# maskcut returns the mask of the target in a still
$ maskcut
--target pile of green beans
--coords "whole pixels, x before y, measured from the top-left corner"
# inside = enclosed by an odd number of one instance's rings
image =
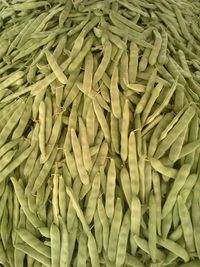
[[[196,0],[104,0],[100,1],[94,0],[0,0],[0,266],[5,267],[193,267],[200,266],[200,63],[200,27],[199,19],[200,3]]]

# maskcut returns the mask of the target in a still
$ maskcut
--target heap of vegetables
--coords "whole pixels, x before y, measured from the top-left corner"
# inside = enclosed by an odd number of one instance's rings
[[[198,1],[176,0],[102,0],[50,0],[46,1],[20,0],[0,0],[0,262],[3,267],[90,267],[165,267],[200,267],[200,191],[200,38],[199,19],[200,5]]]

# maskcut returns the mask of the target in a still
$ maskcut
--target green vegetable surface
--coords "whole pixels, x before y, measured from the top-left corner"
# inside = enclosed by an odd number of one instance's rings
[[[196,0],[102,0],[50,0],[44,1],[24,0],[0,0],[0,266],[7,267],[153,267],[200,267],[200,57],[200,3]]]

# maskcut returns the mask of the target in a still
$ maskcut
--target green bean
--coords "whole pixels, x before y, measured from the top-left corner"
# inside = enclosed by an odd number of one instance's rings
[[[16,150],[11,150],[9,151],[5,154],[4,155],[0,160],[0,171],[2,171],[12,160],[16,152]]]
[[[149,60],[149,56],[151,52],[151,49],[149,48],[145,48],[145,49],[142,55],[141,59],[139,63],[139,71],[142,72],[146,70]]]
[[[177,161],[179,157],[180,153],[182,149],[186,134],[187,130],[187,127],[178,137],[174,142],[171,147],[169,153],[169,159],[173,162]]]
[[[141,84],[129,84],[127,83],[126,85],[128,88],[129,89],[139,93],[142,93],[140,92],[144,93],[146,86]],[[130,93],[132,93],[131,90]]]
[[[111,113],[110,116],[110,126],[111,138],[111,142],[113,147],[115,151],[115,152],[119,154],[119,145],[120,143],[119,138],[120,140],[119,133],[119,127],[117,118]]]
[[[90,93],[92,89],[93,70],[93,57],[92,53],[88,53],[85,58],[85,69],[83,83],[83,92],[88,93]]]
[[[192,142],[198,140],[199,136],[199,130],[197,124],[198,126],[198,122],[197,115],[195,115],[192,120],[190,124],[190,126],[188,134],[188,142]],[[185,163],[188,163],[193,164],[195,159],[195,152],[191,152],[193,153],[187,154],[185,159]],[[188,147],[189,145],[185,147],[187,149],[185,150],[184,148],[184,151],[188,151]],[[194,146],[192,145],[193,149],[195,145]]]
[[[189,261],[189,256],[186,250],[181,246],[173,241],[172,241],[168,239],[162,240],[160,237],[158,240],[158,244],[163,247],[174,253],[176,255],[181,258],[186,262]]]
[[[136,81],[137,72],[138,66],[138,59],[139,49],[137,45],[133,42],[131,42],[130,46],[130,50],[129,67],[129,82],[131,83],[135,83]]]
[[[132,198],[131,207],[131,236],[130,238],[131,252],[134,256],[135,254],[137,249],[137,245],[134,239],[134,235],[139,235],[140,233],[140,226],[142,214],[141,213],[141,204],[140,200],[137,196],[133,196]]]
[[[177,174],[178,171],[176,169],[168,167],[162,164],[162,162],[154,158],[151,158],[150,161],[153,168],[158,172],[166,176],[171,178],[175,178]]]
[[[94,74],[93,81],[93,85],[97,84],[103,76],[110,62],[111,57],[112,47],[111,43],[108,41],[106,41],[104,48],[105,49],[104,52],[102,60],[97,69],[95,73]]]
[[[167,237],[172,226],[172,223],[173,217],[172,213],[168,213],[163,219],[162,222],[162,238],[165,240]]]
[[[166,70],[165,66],[158,64],[156,64],[156,68],[157,68],[159,74],[166,80],[171,82],[172,84],[173,80],[173,76]]]
[[[58,33],[53,32],[48,35],[47,36],[47,37],[43,39],[38,43],[33,43],[31,42],[30,48],[29,46],[22,50],[21,48],[21,50],[17,55],[12,58],[12,62],[15,62],[27,56],[31,53],[32,53],[36,50],[45,45],[46,45],[53,40],[54,40],[54,39],[57,34]]]
[[[29,2],[24,4],[26,5],[24,5],[20,3],[19,4],[15,3],[16,4],[12,5],[12,8],[16,11],[28,10],[34,8],[36,8],[47,5],[49,3],[46,1],[40,1],[36,3],[34,2]]]
[[[89,233],[90,235],[90,230],[88,225],[86,221],[82,211],[79,205],[75,195],[74,194],[72,190],[68,187],[66,187],[66,191],[70,198],[72,202],[73,206],[76,211],[77,215],[81,222],[84,230],[88,237]]]
[[[7,249],[7,245],[9,236],[9,231],[8,227],[9,217],[7,204],[4,208],[3,214],[1,222],[0,230],[1,234],[1,238],[3,243],[4,248]]]
[[[111,33],[111,32],[106,30],[105,33],[104,35],[103,33],[103,37],[107,38],[116,46],[117,46],[118,49],[123,50],[126,48],[126,44],[120,37],[116,35]]]
[[[83,60],[90,50],[93,43],[93,36],[89,38],[88,39],[85,44],[85,45],[81,51],[78,55],[69,66],[68,70],[69,70],[70,73],[76,70],[82,62]]]
[[[76,212],[72,204],[73,204],[72,201],[70,201],[68,206],[67,217],[67,223],[68,231],[71,232],[73,228],[75,220],[76,220]],[[77,178],[79,177],[77,177],[74,182],[73,187],[74,193],[75,191],[75,195],[78,199],[80,192],[82,183],[81,185],[81,183],[80,179]]]
[[[172,186],[170,191],[164,204],[162,212],[162,218],[163,218],[170,212],[174,205],[176,201],[177,196],[179,192],[184,185],[187,178],[189,174],[191,166],[188,164],[184,164],[180,169],[177,174],[174,181],[173,186]]]
[[[99,195],[100,185],[100,173],[97,173],[94,178],[92,185],[91,193],[90,193],[86,209],[85,214],[85,218],[88,224],[90,224],[94,216],[97,202],[97,199]]]
[[[54,56],[50,51],[46,50],[44,51],[47,58],[47,60],[51,68],[55,74],[57,78],[62,84],[66,84],[67,82],[67,78],[58,64]]]
[[[29,176],[32,172],[36,162],[39,149],[38,143],[36,143],[34,149],[33,149],[25,163],[24,168],[24,174],[25,176]]]
[[[135,7],[132,5],[128,3],[125,3],[120,0],[119,2],[120,4],[128,9],[130,9],[130,10],[139,14],[140,14],[145,17],[149,17],[149,14],[145,12],[140,8]]]
[[[153,31],[155,38],[155,40],[154,45],[151,52],[149,56],[149,64],[151,65],[155,65],[156,62],[160,52],[162,44],[162,38],[159,32],[155,30]]]
[[[61,216],[59,216],[59,222],[61,230],[60,229],[61,233],[61,237],[60,252],[60,266],[63,267],[67,265],[68,263],[68,254],[69,242],[69,238],[66,226]]]
[[[10,163],[4,168],[5,169],[1,171],[1,175],[0,182],[1,182],[5,179],[6,179],[7,176],[19,166],[23,163],[22,162],[26,160],[26,158],[28,158],[33,148],[31,147],[28,148],[24,151]]]
[[[57,146],[56,146],[51,155],[49,159],[46,161],[41,170],[35,181],[31,192],[33,193],[31,194],[35,194],[37,191],[42,185],[47,177],[50,170],[54,162],[55,158],[57,154]]]
[[[119,79],[118,74],[118,67],[114,68],[111,79],[110,92],[111,98],[111,102],[112,112],[114,116],[118,119],[121,118],[121,109],[119,93],[118,82]]]
[[[135,112],[137,113],[141,113],[144,109],[144,108],[147,103],[149,97],[151,93],[151,91],[155,83],[155,82],[157,75],[157,70],[155,69],[152,73],[148,82],[145,93],[144,93],[139,102],[137,106],[136,105],[136,109]]]
[[[117,248],[117,244],[119,236],[120,229],[122,220],[122,207],[120,198],[117,198],[112,221],[110,231],[110,233],[108,245],[108,257],[111,261],[111,262],[116,260]]]
[[[160,178],[157,172],[153,171],[152,178],[154,194],[155,194],[156,211],[156,219],[157,231],[160,236],[161,234],[161,191]]]
[[[31,116],[31,112],[33,100],[34,99],[30,97],[30,99],[29,97],[26,103],[26,106],[20,119],[18,125],[12,135],[12,139],[16,139],[21,137],[23,133],[26,128]]]
[[[44,88],[43,90],[41,90],[39,94],[35,97],[32,108],[33,118],[35,120],[36,120],[38,112],[39,112],[39,107],[40,103],[43,99],[44,95],[46,91]]]
[[[45,238],[50,238],[50,229],[47,227],[41,227],[38,229],[42,236],[47,237]]]
[[[81,49],[83,44],[84,38],[87,34],[88,33],[89,33],[91,29],[94,29],[92,28],[96,26],[95,25],[99,22],[99,18],[98,17],[94,17],[93,19],[86,24],[80,33],[75,42],[70,56],[72,57],[70,58],[74,58],[77,54],[78,56],[78,54]]]
[[[16,36],[15,34],[16,37],[14,39],[11,43],[7,51],[7,55],[11,54],[11,53],[18,44],[22,37],[23,37],[24,33],[26,33],[27,29],[29,29],[30,25],[32,24],[34,20],[33,19],[29,19],[29,22],[28,20],[24,26],[23,24],[23,27],[19,33],[18,31]]]
[[[61,175],[59,175],[59,201],[58,205],[59,203],[59,212],[61,215],[63,221],[65,222],[66,218],[67,202],[66,193],[64,189],[64,185],[65,185],[63,176]]]
[[[86,120],[86,124],[87,134],[89,145],[93,145],[95,137],[95,113],[93,108],[93,104],[89,102],[89,107],[87,109]]]
[[[141,250],[150,255],[149,246],[148,248],[148,243],[145,239],[138,237],[140,236],[134,235],[134,240],[136,244]]]
[[[39,121],[40,125],[39,134],[39,145],[42,156],[45,157],[46,154],[45,149],[45,124],[46,110],[44,101],[41,101],[39,107]]]
[[[93,91],[93,92],[90,93],[89,96],[90,97],[93,99],[96,98],[99,103],[103,109],[104,109],[109,112],[111,111],[111,110],[109,106],[104,99],[101,94],[97,93]]]
[[[182,226],[180,225],[169,235],[169,239],[175,241],[179,240],[183,235],[183,233]]]
[[[114,17],[120,21],[124,24],[136,31],[141,32],[143,31],[142,27],[138,26],[137,24],[133,23],[129,20],[124,17],[125,16],[119,15],[121,14],[117,12],[112,10],[110,16],[112,15]]]
[[[16,248],[21,251],[29,255],[46,266],[49,267],[51,266],[50,261],[50,259],[49,259],[33,249],[29,246],[24,244],[16,244],[15,247]]]
[[[113,159],[111,159],[107,175],[106,193],[106,198],[105,207],[106,213],[109,219],[111,219],[113,218],[114,210],[114,200],[115,196],[116,178],[116,170],[115,163]]]
[[[128,74],[129,76],[128,69],[129,65],[128,64],[128,60],[129,60],[127,51],[123,51],[123,53],[120,60],[119,77],[119,82],[121,86],[124,89],[122,90],[126,90],[126,87],[129,82],[129,79]]]
[[[158,57],[158,63],[162,65],[164,65],[167,61],[167,51],[168,39],[168,35],[163,26],[161,34],[162,42]]]
[[[78,242],[78,248],[77,263],[77,267],[84,267],[86,266],[87,254],[87,237],[83,231],[80,235]]]
[[[11,133],[12,132],[14,127],[16,126],[22,115],[23,111],[25,108],[25,103],[22,103],[22,104],[16,111],[9,119],[4,127],[0,133],[0,139],[1,137],[0,146],[1,148],[5,143],[8,137]]]
[[[128,100],[126,100],[124,105],[122,117],[121,134],[121,157],[124,162],[126,161],[128,154],[128,139],[129,121],[129,104]]]
[[[69,252],[68,260],[69,258],[68,263],[70,264],[72,260],[73,253],[75,246],[76,239],[77,235],[78,227],[78,220],[76,216],[75,219],[71,232],[69,232],[69,244],[70,242],[69,250],[68,254]]]
[[[36,215],[29,210],[28,204],[24,194],[24,190],[23,188],[17,180],[13,177],[12,176],[11,180],[13,184],[15,191],[16,194],[19,202],[27,218],[36,228],[44,226],[42,221],[40,221]]]
[[[69,170],[69,172],[72,178],[75,178],[78,174],[78,172],[76,164],[74,157],[75,156],[71,154],[68,150],[64,149],[65,158],[66,160],[67,166]]]
[[[137,257],[132,256],[132,255],[127,253],[126,256],[126,262],[129,266],[136,267],[144,267],[143,263],[137,259]]]
[[[130,208],[131,206],[131,190],[130,177],[129,173],[126,168],[127,167],[123,167],[121,170],[120,175],[120,179],[122,188],[127,202],[129,206]]]
[[[14,74],[10,75],[10,77],[9,77],[1,83],[0,84],[0,90],[2,90],[6,88],[14,83],[24,76],[25,73],[23,71],[19,71]]]
[[[66,35],[64,34],[65,35],[61,35],[59,39],[58,43],[53,53],[54,56],[57,61],[58,59],[61,55],[64,49],[67,39]]]
[[[76,217],[76,212],[73,206],[71,201],[69,201],[67,213],[67,228],[69,233],[72,232],[72,231]]]
[[[161,135],[160,138],[161,141],[162,139],[163,141],[164,137],[165,139],[168,133],[174,126],[178,121],[185,111],[186,109],[185,107],[179,111],[169,124],[164,130]]]
[[[30,27],[27,28],[26,31],[24,31],[22,36],[18,44],[17,45],[18,48],[22,47],[24,44],[28,42],[30,34],[34,33],[34,32],[37,28],[42,22],[45,17],[45,14],[41,14],[31,23]]]
[[[160,93],[163,88],[164,85],[161,81],[153,90],[149,100],[146,105],[143,111],[142,116],[142,122],[144,123],[147,119],[152,108],[155,103],[156,99],[158,98]]]
[[[181,188],[180,194],[182,198],[184,203],[186,203],[187,200],[190,194],[193,189],[193,188],[196,183],[197,179],[197,175],[196,174],[192,174],[190,175],[189,175],[187,180],[186,180],[185,184],[182,189]]]
[[[170,132],[168,134],[166,138],[160,142],[160,143],[155,154],[155,157],[159,159],[172,144],[176,139],[179,134],[186,128],[188,124],[194,116],[195,114],[193,107],[189,107],[184,113],[180,119]]]
[[[97,252],[96,242],[92,234],[90,233],[88,236],[88,249],[91,261],[91,263],[92,267],[100,267],[99,259],[98,250]]]
[[[110,96],[108,87],[104,84],[102,84],[101,87],[101,95],[104,100],[108,103],[110,103]]]
[[[0,38],[2,45],[0,52],[0,90],[0,185],[1,223],[0,262],[4,267],[26,265],[31,267],[57,265],[97,267],[136,266],[136,267],[168,265],[173,266],[180,265],[185,261],[194,261],[200,256],[199,219],[199,188],[198,174],[200,169],[199,154],[199,136],[200,60],[198,18],[198,4],[194,1],[188,4],[185,0],[179,3],[174,0],[160,0],[153,4],[143,1],[101,1],[63,0],[49,1],[50,5],[43,4],[31,13],[29,7],[39,4],[29,0],[23,8],[21,0],[13,0],[7,4],[4,0],[0,4],[1,16],[0,23],[2,27]],[[52,223],[57,235],[55,243],[52,237]],[[24,231],[24,241],[17,232]],[[42,252],[44,248],[48,251],[48,255]]]
[[[23,265],[24,260],[25,256],[25,253],[21,251],[16,248],[14,248],[14,263],[17,267],[19,265],[17,264]]]
[[[52,154],[55,149],[56,145],[56,141],[57,142],[59,138],[61,133],[62,121],[62,114],[58,114],[55,120],[55,122],[52,129],[51,135],[45,149],[45,156],[41,155],[41,163],[43,163],[47,162],[49,158],[50,158]]]
[[[200,184],[198,179],[197,181],[194,188],[193,193],[193,199],[191,211],[191,215],[192,223],[194,233],[193,237],[194,236],[195,247],[197,252],[198,258],[200,254],[200,245],[199,230],[200,227],[199,226],[200,215],[199,210],[199,196]]]
[[[99,255],[102,251],[103,245],[103,231],[102,233],[103,228],[101,224],[101,223],[98,212],[96,209],[94,216],[94,229],[95,239],[97,244],[97,248]]]
[[[156,13],[161,20],[162,20],[173,36],[174,38],[180,42],[184,39],[179,35],[179,31],[177,29],[174,25],[174,23],[169,20],[170,16],[164,16],[164,14],[159,12]]]
[[[129,168],[131,183],[131,188],[132,192],[136,194],[137,195],[139,191],[139,173],[138,166],[137,161],[138,163],[137,155],[136,144],[136,140],[134,131],[133,130],[130,134],[129,139],[129,149],[128,160]]]
[[[182,32],[182,34],[186,40],[189,40],[187,41],[191,40],[191,36],[186,25],[185,21],[179,8],[175,5],[174,4],[174,9],[178,22]]]
[[[50,258],[50,248],[49,248],[42,243],[44,242],[42,242],[38,239],[31,233],[25,229],[21,228],[17,230],[17,234],[19,235],[21,239],[34,249],[40,253],[48,258]]]
[[[58,217],[59,213],[58,192],[58,167],[56,164],[55,168],[55,172],[53,176],[53,183],[52,196],[52,200],[53,216],[54,222],[58,227],[59,221]]]
[[[108,124],[101,108],[96,99],[93,99],[93,104],[94,110],[100,125],[101,125],[102,130],[104,134],[105,138],[109,144],[110,142],[110,133]]]
[[[86,169],[86,170],[90,172],[92,167],[92,162],[89,148],[89,144],[87,136],[87,131],[83,121],[80,117],[79,119],[79,127],[81,143],[82,151],[83,162]]]
[[[184,52],[180,49],[179,48],[178,53],[179,59],[184,70],[185,74],[187,74],[187,77],[190,78],[191,76],[191,75],[187,61],[185,57],[185,56]]]
[[[83,163],[83,161],[81,153],[81,148],[77,137],[74,129],[71,129],[71,131],[72,145],[75,157],[77,168],[78,171],[82,182],[85,184],[89,183],[89,178]]]
[[[86,18],[85,16],[83,21],[80,21],[82,22],[70,30],[67,34],[69,35],[67,36],[71,36],[75,34],[76,33],[80,32],[83,28],[88,22],[90,18],[90,14],[89,12],[87,17]]]
[[[119,235],[118,243],[117,247],[116,262],[116,267],[119,267],[123,265],[125,261],[126,257],[126,252],[128,240],[130,228],[130,210],[129,210],[125,213],[124,218],[121,227]]]
[[[142,202],[146,201],[145,200],[145,158],[146,157],[142,156],[142,152],[141,155],[139,158],[138,163],[139,175],[140,183],[139,194]],[[140,138],[139,136],[138,140]]]
[[[193,229],[191,220],[189,212],[187,208],[183,202],[183,200],[181,196],[178,196],[177,200],[178,202],[178,206],[179,214],[183,231],[184,238],[186,243],[187,250],[190,252],[194,252],[195,251],[195,247],[193,235]]]
[[[91,173],[91,177],[92,181],[95,175],[99,170],[100,167],[105,165],[108,155],[108,145],[106,141],[104,139],[103,143],[101,138],[101,143],[99,145],[99,151],[95,160],[95,162],[92,169]]]
[[[108,247],[109,233],[109,225],[108,220],[105,209],[103,205],[102,200],[100,197],[98,200],[97,208],[99,216],[99,218],[103,228],[103,247],[105,251],[106,251]]]
[[[52,222],[50,229],[51,246],[51,267],[58,266],[60,262],[60,245],[61,247],[60,240],[60,232],[58,227],[53,223]]]
[[[186,156],[187,155],[193,152],[197,149],[199,148],[200,144],[199,142],[200,140],[195,140],[197,141],[190,142],[182,147],[182,149],[179,155],[179,156],[178,160],[179,159]]]
[[[144,35],[139,33],[135,30],[134,30],[129,27],[128,27],[123,23],[119,20],[119,18],[116,19],[116,16],[113,16],[112,12],[110,12],[110,18],[113,23],[120,31],[115,31],[115,34],[120,35],[120,37],[124,37],[131,41],[133,41],[137,44],[143,47],[148,48],[152,48],[152,45],[143,39],[147,36],[144,37]],[[132,21],[131,20],[131,25],[133,25]],[[122,35],[121,33],[124,31],[124,32]],[[127,34],[128,32],[128,36]],[[112,29],[113,31],[113,28]]]
[[[69,15],[72,8],[72,2],[70,1],[66,3],[65,7],[61,12],[59,16],[59,27],[62,28]]]
[[[45,134],[45,140],[46,144],[48,142],[51,135],[52,127],[52,102],[50,93],[47,90],[46,96],[44,100],[44,101],[46,108],[45,125],[46,125]]]
[[[178,81],[178,77],[174,82],[171,87],[167,93],[166,97],[165,98],[158,108],[155,110],[153,114],[148,117],[146,123],[149,123],[157,117],[168,104],[170,100],[176,89]]]
[[[10,266],[14,266],[14,248],[10,240],[9,239],[7,246],[7,252],[6,250],[7,257],[7,261]]]
[[[142,137],[143,135],[145,140],[146,140],[146,136],[148,136],[157,124],[162,120],[163,116],[164,115],[160,115],[156,117],[156,119],[147,125],[142,132]]]

